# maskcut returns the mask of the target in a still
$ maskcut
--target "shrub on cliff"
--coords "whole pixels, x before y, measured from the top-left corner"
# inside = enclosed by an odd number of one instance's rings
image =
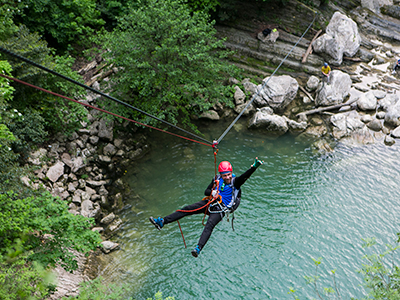
[[[2,300],[39,299],[43,299],[54,289],[54,279],[50,272],[46,270],[38,264],[26,260],[26,256],[20,256],[17,258],[9,261],[5,260],[0,260],[0,297]]]
[[[90,230],[94,223],[92,219],[88,219],[82,216],[70,214],[66,203],[46,192],[28,197],[22,197],[16,193],[9,191],[0,194],[0,217],[2,221],[0,225],[0,295],[7,295],[7,299],[27,299],[33,296],[40,299],[54,286],[49,279],[49,275],[45,270],[58,264],[68,271],[76,270],[78,266],[74,256],[68,249],[74,249],[80,252],[85,253],[96,248],[101,241],[99,234]]]
[[[27,251],[32,251],[27,258],[30,260],[36,261],[45,267],[50,266],[55,266],[56,263],[60,263],[62,267],[69,271],[74,271],[77,267],[77,263],[73,255],[68,251],[68,247],[81,252],[86,252],[96,248],[101,241],[99,234],[90,230],[94,223],[93,219],[88,219],[80,215],[74,215],[69,213],[67,203],[56,197],[51,196],[48,192],[24,198],[13,192],[10,191],[5,193],[0,194],[0,218],[2,221],[0,225],[0,255],[11,258]]]
[[[114,83],[112,87],[118,98],[123,98],[126,102],[160,118],[176,123],[181,118],[189,124],[189,114],[196,114],[209,109],[218,102],[232,105],[233,88],[224,84],[229,75],[234,76],[238,75],[237,68],[223,60],[229,53],[223,50],[224,46],[223,41],[216,38],[216,31],[207,14],[200,12],[192,13],[186,4],[178,0],[159,1],[149,0],[146,6],[130,10],[127,15],[119,19],[119,25],[114,31],[100,35],[96,40],[97,44],[108,50],[104,55],[119,71],[113,76]],[[124,107],[115,105],[107,100],[111,110],[117,113],[125,115],[131,114],[135,118],[148,123],[148,118]]]
[[[19,10],[15,18],[14,22],[18,24],[24,24],[33,32],[37,32],[46,38],[53,46],[57,46],[57,50],[64,49],[68,49],[71,43],[85,42],[86,35],[93,33],[95,28],[104,25],[104,21],[100,17],[100,13],[96,6],[96,0],[83,0],[67,1],[57,0],[47,1],[25,0],[23,5]]]
[[[10,81],[10,85],[16,88],[12,96],[7,102],[6,110],[11,110],[16,109],[24,115],[37,114],[41,115],[37,120],[39,125],[43,126],[42,135],[43,140],[47,137],[47,132],[54,134],[58,132],[62,132],[66,134],[70,133],[80,128],[80,121],[85,121],[87,113],[83,106],[78,104],[52,95],[22,84]],[[20,26],[19,31],[11,34],[4,40],[0,41],[0,45],[5,48],[32,61],[64,75],[78,81],[82,80],[78,74],[72,70],[73,58],[69,56],[53,56],[52,51],[37,33],[32,33],[24,26]],[[29,83],[62,95],[72,98],[80,94],[84,94],[86,91],[78,86],[29,64],[12,56],[2,54],[1,58],[6,59],[12,67],[11,76]],[[26,124],[22,126],[28,126],[31,124]]]

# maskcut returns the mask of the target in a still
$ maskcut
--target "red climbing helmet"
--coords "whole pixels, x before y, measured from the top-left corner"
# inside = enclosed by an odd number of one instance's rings
[[[230,172],[234,171],[233,170],[231,163],[227,161],[223,161],[219,164],[218,168],[218,172],[222,174],[225,173]]]

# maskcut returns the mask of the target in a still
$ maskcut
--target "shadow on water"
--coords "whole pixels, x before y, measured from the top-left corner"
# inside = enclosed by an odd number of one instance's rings
[[[124,179],[140,197],[124,200],[133,206],[121,214],[124,226],[113,240],[121,244],[121,250],[111,253],[112,260],[100,273],[110,282],[125,282],[132,288],[130,296],[136,299],[146,299],[158,291],[177,299],[293,299],[288,293],[290,287],[298,288],[305,285],[304,275],[314,275],[313,258],[322,257],[323,261],[320,271],[322,285],[331,286],[330,270],[337,268],[336,277],[340,284],[342,295],[346,299],[353,297],[361,298],[365,293],[361,287],[362,278],[356,271],[361,265],[363,252],[361,238],[376,237],[379,242],[394,243],[398,221],[397,204],[400,194],[397,184],[400,177],[400,153],[396,145],[390,148],[382,145],[365,146],[351,149],[340,145],[331,153],[323,157],[314,155],[309,145],[300,143],[293,136],[286,136],[275,139],[267,139],[260,134],[242,129],[246,125],[242,120],[221,142],[217,160],[230,160],[234,167],[234,173],[239,175],[249,167],[257,156],[265,162],[244,185],[241,205],[235,214],[235,232],[224,219],[216,228],[207,245],[196,260],[189,253],[196,244],[202,230],[202,215],[190,216],[180,221],[188,248],[184,248],[182,238],[177,224],[169,224],[158,232],[148,221],[149,216],[164,216],[185,205],[196,201],[201,198],[214,173],[214,158],[211,148],[156,132],[152,133],[152,151],[129,171]],[[317,297],[309,287],[298,290],[297,295],[301,299],[309,299]],[[224,128],[202,128],[209,140],[214,139],[213,134],[220,134]]]

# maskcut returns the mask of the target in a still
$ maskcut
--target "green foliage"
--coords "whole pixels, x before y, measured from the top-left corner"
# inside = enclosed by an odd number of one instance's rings
[[[16,140],[13,134],[9,131],[8,127],[4,124],[0,124],[0,146],[4,146],[1,144],[1,140],[10,141],[14,141]],[[0,120],[1,122],[1,117]]]
[[[68,247],[81,252],[86,252],[95,248],[101,241],[98,233],[94,232],[88,229],[95,224],[92,219],[88,219],[82,216],[70,214],[66,203],[52,196],[47,192],[40,195],[20,199],[18,194],[11,192],[0,194],[0,218],[2,221],[0,225],[0,254],[5,255],[10,259],[20,254],[20,252],[32,250],[28,257],[30,260],[39,262],[43,266],[53,266],[58,263],[67,270],[70,271],[77,269],[77,263],[73,255],[68,251]]]
[[[54,65],[51,56],[51,49],[47,47],[47,42],[44,41],[38,33],[31,33],[25,25],[21,25],[15,33],[0,41],[0,45],[4,48],[51,69]],[[4,56],[12,66],[14,77],[24,80],[41,73],[41,70],[29,64],[11,56],[4,54]]]
[[[15,16],[19,15],[26,6],[25,2],[20,1],[4,0],[0,0],[0,23],[3,26],[0,26],[0,40],[4,40],[4,39],[18,31],[18,26],[14,22]]]
[[[11,181],[15,181],[15,174],[18,173],[18,155],[12,151],[12,143],[16,141],[16,138],[8,128],[7,124],[10,124],[10,116],[16,114],[8,110],[8,101],[11,101],[13,97],[14,88],[9,85],[9,80],[2,77],[0,77],[0,192]],[[6,75],[10,75],[11,67],[6,61],[0,61],[0,72]]]
[[[395,263],[399,260],[394,258],[394,254],[400,247],[400,245],[394,246],[386,243],[386,250],[382,253],[377,253],[365,254],[362,258],[366,261],[358,271],[358,272],[364,276],[364,286],[368,292],[368,299],[392,300],[396,300],[400,299],[400,267]],[[342,299],[335,277],[336,269],[330,271],[332,276],[333,286],[331,287],[323,287],[321,292],[317,283],[320,277],[318,274],[318,267],[323,259],[319,258],[317,259],[313,259],[315,266],[315,275],[311,276],[304,276],[307,285],[312,283],[314,292],[318,297],[318,299]],[[377,245],[375,238],[363,239],[363,248],[368,249]],[[288,293],[295,299],[299,299],[295,293],[299,290],[291,287]],[[398,233],[398,238],[397,243],[400,243],[400,233]]]
[[[0,294],[2,300],[38,299],[42,299],[47,296],[49,291],[54,284],[54,279],[51,273],[43,268],[37,262],[27,262],[25,256],[21,256],[11,262],[3,261],[0,260]]]
[[[39,113],[41,117],[38,121],[46,127],[42,132],[47,131],[52,133],[63,132],[68,134],[81,127],[80,121],[84,121],[87,114],[85,108],[81,105],[52,95],[18,83],[12,83],[16,88],[13,101],[9,101],[10,109],[16,109],[26,115],[35,114]],[[77,72],[71,70],[74,62],[74,58],[67,56],[52,56],[52,50],[47,47],[47,43],[41,40],[40,36],[37,33],[31,34],[27,28],[22,26],[18,32],[4,41],[0,43],[4,47],[15,53],[42,65],[63,75],[78,81],[82,80]],[[86,93],[83,89],[76,85],[22,61],[14,58],[8,55],[7,57],[13,68],[13,76],[29,83],[35,85],[71,98],[77,95]]]
[[[185,1],[194,12],[198,11],[202,11],[207,12],[213,11],[215,12],[217,8],[220,4],[218,0],[187,0]]]
[[[399,249],[400,245],[394,246],[387,244],[387,250],[382,253],[378,253],[366,254],[363,258],[366,262],[359,271],[364,277],[364,285],[369,291],[369,297],[373,299],[382,299],[393,300],[400,299],[400,269],[395,262],[399,261],[394,259],[394,252]],[[362,248],[370,248],[377,244],[375,238],[363,239],[364,243]],[[396,241],[399,243],[400,240]]]
[[[119,27],[110,33],[104,33],[96,40],[98,44],[111,51],[107,53],[109,60],[121,70],[113,77],[115,82],[114,90],[118,91],[118,98],[125,96],[127,102],[149,113],[176,123],[179,116],[184,116],[187,123],[190,113],[197,113],[207,110],[218,102],[232,105],[232,87],[222,85],[229,75],[237,74],[237,69],[221,59],[228,55],[227,51],[222,51],[223,42],[215,37],[214,23],[210,22],[206,14],[199,12],[191,15],[187,5],[178,0],[159,1],[149,0],[146,6],[130,10],[129,14],[120,19]],[[120,114],[133,113],[119,106],[111,109]],[[148,122],[148,118],[133,114],[136,119],[140,117],[143,122]]]
[[[135,0],[96,0],[97,9],[101,14],[101,18],[105,21],[105,25],[108,30],[112,30],[117,24],[117,19],[122,16],[128,13],[128,7],[135,7],[137,8],[145,4]]]
[[[15,90],[9,83],[8,79],[0,77],[0,147],[5,146],[5,142],[11,142],[16,140],[14,136],[10,131],[6,124],[4,124],[5,120],[4,121],[4,116],[6,113],[6,103],[12,99],[12,95]],[[5,75],[9,75],[12,70],[10,64],[6,61],[0,61],[0,72]],[[7,125],[9,123],[6,121]]]
[[[0,78],[0,104],[5,104],[6,102],[11,100],[13,96],[12,95],[15,90],[11,85],[10,87],[9,81],[8,79],[1,77]],[[10,64],[6,61],[0,61],[0,71],[3,75],[7,75],[10,76],[12,71],[12,68]]]
[[[28,155],[31,150],[31,145],[39,144],[45,141],[48,134],[44,129],[45,125],[45,121],[41,115],[37,112],[28,110],[23,115],[15,109],[13,111],[14,113],[9,114],[10,123],[9,128],[12,132],[14,136],[18,137],[12,144],[13,151],[20,154],[24,158]]]
[[[104,21],[99,18],[100,13],[96,8],[96,0],[77,0],[73,1],[55,0],[44,0],[40,1],[34,0],[23,1],[26,5],[22,12],[18,22],[27,26],[32,32],[37,32],[41,35],[45,36],[48,41],[57,45],[58,50],[62,48],[67,49],[69,44],[85,41],[86,36],[93,33],[95,28],[104,25]]]
[[[91,281],[81,283],[81,287],[79,291],[79,295],[72,297],[65,297],[61,300],[118,300],[122,299],[131,300],[131,297],[125,298],[124,295],[126,295],[128,290],[128,285],[119,286],[115,284],[106,285],[102,283],[102,279],[103,278],[99,277]],[[149,298],[146,300],[174,300],[174,298],[172,297],[163,298],[162,294],[160,291],[155,294],[154,298]]]
[[[123,297],[126,292],[126,286],[121,287],[114,284],[108,286],[102,283],[102,279],[103,278],[99,277],[94,280],[82,283],[79,291],[79,295],[72,297],[65,297],[61,299],[66,300],[108,300],[115,300],[126,299],[128,300],[132,298],[125,298]]]
[[[19,155],[12,151],[11,144],[12,140],[5,138],[0,137],[0,146],[1,144],[0,151],[0,191],[5,189],[12,184],[18,181],[18,177],[21,173],[20,168],[18,162]]]
[[[51,133],[63,132],[63,134],[68,135],[82,127],[80,121],[86,121],[87,111],[84,106],[74,102],[46,93],[31,89],[31,93],[26,99],[30,105],[39,111],[43,117],[47,126],[46,130],[53,132]],[[38,77],[38,85],[46,89],[71,98],[77,96],[81,97],[87,93],[82,88],[59,77],[51,74],[46,73]],[[70,56],[55,56],[52,70],[81,83],[82,79],[77,72],[73,71],[72,66],[75,60]]]

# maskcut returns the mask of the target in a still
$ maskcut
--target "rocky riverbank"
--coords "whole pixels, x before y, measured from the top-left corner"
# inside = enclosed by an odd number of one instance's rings
[[[82,128],[68,137],[61,135],[57,136],[51,143],[43,146],[30,154],[27,162],[35,168],[33,175],[20,178],[26,185],[34,189],[45,188],[53,195],[58,196],[69,204],[69,212],[73,214],[79,214],[86,217],[95,219],[96,225],[92,230],[101,233],[103,241],[99,250],[106,254],[120,247],[119,245],[108,240],[122,225],[122,220],[118,217],[118,213],[124,206],[123,196],[129,193],[129,189],[120,178],[124,175],[126,167],[142,157],[149,151],[145,135],[138,132],[138,128],[127,123],[118,126],[104,114],[97,110],[93,109],[87,111],[88,123],[81,122]],[[53,300],[66,296],[72,296],[77,294],[80,282],[89,278],[87,265],[88,260],[85,256],[74,252],[77,257],[79,266],[78,270],[71,274],[58,267],[55,270],[59,283],[57,290],[52,296]],[[96,106],[97,95],[90,93],[80,102]],[[100,90],[99,83],[91,78],[94,89]],[[92,68],[88,68],[87,72],[96,67],[96,63],[91,63]]]
[[[399,30],[400,21],[394,13],[386,14],[399,6],[391,1],[364,1],[360,3],[347,1],[322,6],[315,0],[313,8],[294,2],[280,10],[280,16],[289,14],[292,18],[282,18],[278,23],[274,17],[277,7],[271,4],[261,4],[256,8],[249,9],[255,17],[245,22],[243,18],[234,24],[222,24],[217,26],[220,37],[226,37],[226,45],[237,53],[233,58],[235,63],[244,68],[246,73],[256,82],[262,80],[262,84],[253,84],[249,89],[249,79],[237,84],[248,96],[239,100],[246,103],[255,98],[247,110],[256,111],[249,124],[249,129],[261,130],[270,135],[295,134],[301,139],[315,140],[314,145],[317,151],[330,151],[338,141],[354,145],[382,142],[388,145],[393,145],[399,137],[398,91],[400,87],[399,75],[392,73],[394,63],[400,56]],[[320,71],[324,62],[328,62],[332,69],[329,85],[321,83]],[[299,25],[305,30],[314,18],[314,8],[322,14],[316,16],[315,24],[299,43]],[[276,28],[279,34],[276,40],[263,39],[263,28]],[[273,78],[268,77],[282,61],[287,58]],[[261,10],[264,18],[259,18]],[[286,57],[290,49],[292,53]]]

